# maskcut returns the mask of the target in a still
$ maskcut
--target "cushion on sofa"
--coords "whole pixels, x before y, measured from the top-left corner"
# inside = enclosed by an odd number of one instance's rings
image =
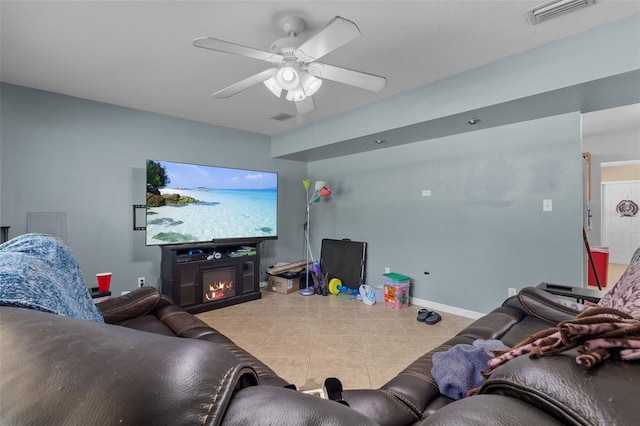
[[[154,287],[141,287],[132,292],[116,297],[110,298],[98,304],[98,308],[101,312],[105,322],[111,324],[118,324],[122,321],[146,315],[151,312],[157,307],[161,297],[160,293]]]

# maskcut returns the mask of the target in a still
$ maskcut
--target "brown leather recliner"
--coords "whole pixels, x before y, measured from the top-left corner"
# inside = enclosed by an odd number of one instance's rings
[[[422,356],[379,390],[346,390],[343,394],[350,407],[289,389],[286,382],[258,360],[235,345],[227,338],[158,294],[154,289],[142,289],[100,305],[106,324],[16,307],[0,306],[2,329],[0,333],[0,424],[188,424],[257,425],[264,424],[297,425],[306,424],[351,425],[385,424],[392,425],[457,425],[572,424],[576,425],[635,424],[637,418],[635,404],[640,375],[640,363],[610,360],[593,370],[587,370],[576,364],[572,353],[532,360],[527,357],[516,358],[497,369],[476,396],[454,401],[440,394],[430,373],[433,352],[480,338],[499,338],[509,345],[515,344],[525,336],[574,316],[585,307],[533,288],[527,288],[435,350]]]
[[[249,356],[246,363],[229,350],[223,336],[182,315],[160,298],[157,305],[165,305],[149,312],[141,301],[132,296],[118,308],[114,302],[104,314],[108,320],[120,319],[123,325],[103,324],[24,308],[0,306],[2,329],[0,333],[0,424],[119,425],[286,425],[318,424],[337,425],[375,425],[373,421],[344,405],[280,386],[260,386],[262,377],[271,384],[286,384],[265,366],[263,372],[260,362]],[[194,334],[198,338],[178,338],[168,331],[173,327],[183,335]],[[137,311],[141,315],[129,316],[124,313]],[[145,291],[145,295],[152,299],[151,291]],[[220,340],[221,344],[213,344],[210,340]]]
[[[552,327],[561,321],[571,319],[589,307],[547,293],[537,288],[525,288],[518,295],[506,300],[501,307],[474,322],[451,339],[419,358],[379,389],[348,390],[344,392],[345,399],[352,407],[383,425],[469,425],[560,424],[591,425],[637,424],[636,398],[640,383],[640,363],[609,360],[602,365],[590,370],[575,363],[575,351],[537,359],[524,356],[514,359],[497,369],[480,389],[479,394],[456,401],[441,395],[437,384],[431,375],[433,353],[445,351],[459,343],[471,344],[475,339],[498,339],[511,347],[536,332]]]
[[[124,295],[109,299],[96,305],[101,312],[106,323],[163,335],[202,340],[215,343],[230,351],[241,361],[252,367],[258,375],[261,384],[285,387],[288,383],[262,362],[246,351],[235,344],[227,337],[175,304],[170,298],[159,293],[154,287],[143,287]]]

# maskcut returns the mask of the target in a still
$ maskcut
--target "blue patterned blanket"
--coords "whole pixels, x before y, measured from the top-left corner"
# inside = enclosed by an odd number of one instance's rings
[[[102,315],[94,305],[74,255],[61,241],[49,235],[41,234],[24,234],[0,245],[0,305],[26,308],[104,323]]]

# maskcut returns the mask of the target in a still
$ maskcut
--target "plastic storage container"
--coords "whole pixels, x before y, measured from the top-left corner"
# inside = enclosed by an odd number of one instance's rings
[[[398,308],[408,307],[409,303],[410,277],[396,273],[383,274],[384,296],[384,301],[386,306]]]
[[[384,303],[384,285],[380,283],[381,284],[377,284],[374,286],[376,297],[376,303]]]

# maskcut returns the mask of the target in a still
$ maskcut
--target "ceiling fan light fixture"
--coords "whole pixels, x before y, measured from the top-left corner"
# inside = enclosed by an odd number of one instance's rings
[[[303,72],[301,76],[301,85],[304,92],[306,96],[311,96],[315,94],[319,89],[322,85],[322,80],[312,75],[307,72]]]
[[[277,82],[275,77],[271,77],[263,82],[266,87],[277,97],[280,97],[282,92],[282,88]]]
[[[286,66],[279,69],[276,74],[276,80],[281,87],[286,90],[290,90],[294,89],[299,86],[300,82],[300,78],[298,72],[293,68],[289,66]]]
[[[299,86],[293,89],[289,90],[288,91],[286,97],[287,101],[300,101],[305,100],[306,96],[301,86]]]

